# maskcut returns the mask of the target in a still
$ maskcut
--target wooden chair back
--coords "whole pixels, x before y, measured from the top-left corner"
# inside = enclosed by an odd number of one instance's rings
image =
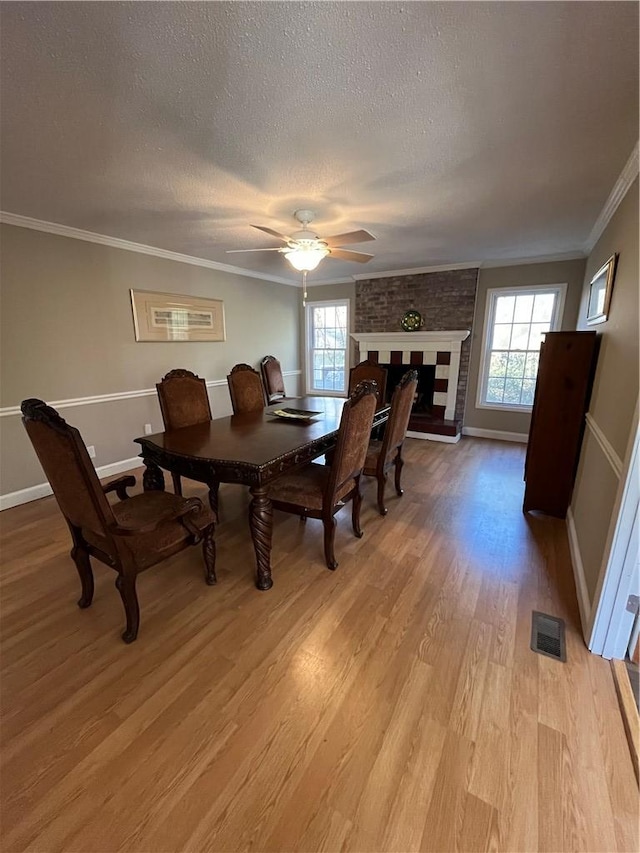
[[[286,397],[284,382],[280,361],[271,355],[268,355],[261,360],[261,372],[267,400],[268,404],[274,403]]]
[[[366,381],[359,384],[343,407],[337,441],[331,464],[331,474],[327,483],[327,493],[324,503],[336,502],[336,497],[348,481],[360,475],[365,461],[371,433],[373,418],[377,405],[377,388],[375,382]]]
[[[365,381],[371,381],[376,383],[377,389],[377,396],[379,404],[383,404],[385,400],[387,377],[387,370],[375,362],[367,359],[361,362],[351,369],[349,375],[349,396],[353,393],[358,384]]]
[[[261,411],[265,408],[265,394],[263,384],[259,373],[247,364],[242,363],[234,366],[227,378],[231,401],[234,414],[242,414]]]
[[[115,523],[113,513],[79,432],[75,427],[69,426],[56,410],[48,406],[41,400],[32,398],[22,402],[21,407],[23,423],[62,513],[69,524],[78,529],[93,531],[106,539],[110,538],[108,527]]]
[[[395,389],[392,398],[389,416],[386,426],[381,448],[380,457],[385,463],[389,461],[391,456],[403,442],[407,431],[418,382],[418,372],[414,369],[406,372]]]
[[[165,430],[171,430],[206,422],[212,419],[211,410],[206,385],[206,381],[187,369],[175,369],[168,372],[156,386],[161,411]]]

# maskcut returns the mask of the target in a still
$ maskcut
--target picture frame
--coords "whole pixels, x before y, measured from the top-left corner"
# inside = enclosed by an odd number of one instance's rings
[[[592,278],[590,283],[586,322],[591,325],[607,322],[618,255],[614,253],[600,268]]]
[[[223,300],[185,295],[130,289],[135,336],[137,342],[218,342],[226,340],[224,305]]]

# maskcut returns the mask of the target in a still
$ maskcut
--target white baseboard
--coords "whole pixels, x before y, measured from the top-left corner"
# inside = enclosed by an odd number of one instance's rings
[[[493,430],[471,427],[462,427],[462,434],[472,437],[478,437],[506,441],[522,443],[527,443],[529,434],[497,430]]]
[[[579,608],[583,632],[586,638],[591,614],[591,605],[579,545],[574,519],[571,507],[568,508],[566,519],[569,546]]]
[[[2,495],[0,495],[0,511],[22,504],[30,502],[52,494],[52,490],[48,482],[45,482],[34,486]],[[139,467],[143,465],[142,459],[138,456],[95,468],[99,478],[105,478]]]
[[[460,439],[460,434],[454,436],[442,435],[431,433],[426,433],[408,430],[406,433],[406,437],[424,440],[435,441],[445,443],[457,443]]]

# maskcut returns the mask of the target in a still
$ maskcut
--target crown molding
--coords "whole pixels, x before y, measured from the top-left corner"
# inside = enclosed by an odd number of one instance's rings
[[[327,286],[341,284],[351,284],[355,281],[353,277],[349,276],[349,277],[336,278],[311,282],[312,281],[307,280],[307,287],[309,288],[321,286]]]
[[[544,255],[535,256],[526,258],[508,259],[498,259],[483,261],[481,264],[481,269],[490,269],[502,267],[559,262],[574,260],[581,260],[585,259],[586,255],[582,249],[574,251]]]
[[[238,267],[142,244],[69,226],[45,221],[5,211],[0,211],[0,222],[6,224],[25,228],[129,251],[233,274],[301,288],[301,283],[280,277],[247,270]]]
[[[476,269],[481,266],[481,262],[476,261],[472,262],[447,264],[405,269],[393,270],[381,272],[356,274],[351,277],[355,281],[404,276],[464,269]]]
[[[639,173],[639,144],[637,141],[629,158],[622,170],[598,217],[586,242],[584,250],[587,255],[591,252],[597,242],[612,218],[623,199]]]

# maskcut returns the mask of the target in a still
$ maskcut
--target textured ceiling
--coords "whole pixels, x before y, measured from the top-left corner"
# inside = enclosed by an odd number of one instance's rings
[[[367,266],[325,259],[312,279],[331,280],[356,274],[462,262],[529,257],[580,250],[635,143],[638,130],[638,4],[629,2],[518,2],[510,3],[346,2],[74,3],[0,3],[2,30],[2,206],[4,210],[291,279],[299,279],[279,253],[227,255],[225,249],[279,245],[249,223],[291,231],[293,210],[304,205],[317,210],[315,229],[325,235],[364,227],[379,239],[358,247],[377,256]]]

